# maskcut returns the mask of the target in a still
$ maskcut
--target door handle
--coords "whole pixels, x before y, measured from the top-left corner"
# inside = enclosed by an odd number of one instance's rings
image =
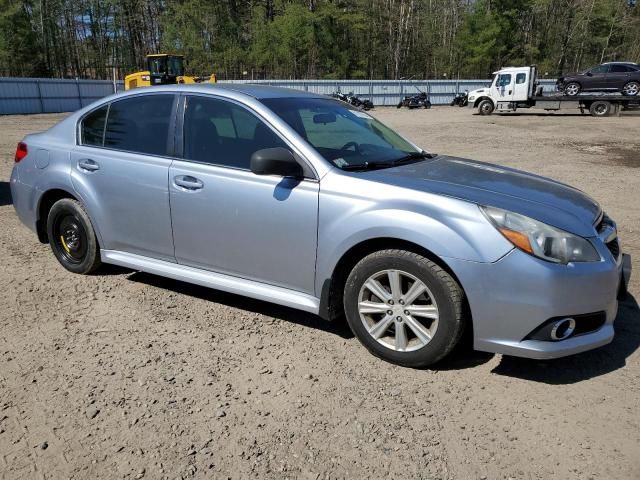
[[[196,178],[192,176],[186,175],[182,175],[174,177],[174,183],[178,186],[190,190],[198,190],[204,188],[204,183]]]
[[[96,171],[100,169],[100,167],[98,163],[93,160],[89,159],[84,159],[79,161],[78,162],[78,167],[83,170],[90,172]]]

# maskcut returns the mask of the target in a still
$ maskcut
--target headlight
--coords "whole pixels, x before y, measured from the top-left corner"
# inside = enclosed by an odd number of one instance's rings
[[[590,242],[583,238],[553,227],[523,215],[493,207],[480,207],[486,216],[499,231],[506,238],[515,246],[525,252],[542,259],[552,262],[566,264],[570,262],[589,262],[600,261],[600,256]]]
[[[475,98],[475,96],[471,96],[467,99],[470,100],[474,100]]]

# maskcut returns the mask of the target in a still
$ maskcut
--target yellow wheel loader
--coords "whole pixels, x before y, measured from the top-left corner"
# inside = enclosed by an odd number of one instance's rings
[[[182,55],[162,54],[151,54],[146,56],[148,70],[137,72],[130,74],[125,77],[125,90],[139,87],[159,85],[188,83],[216,83],[217,79],[213,73],[208,77],[204,77],[188,76],[184,75],[184,58]]]

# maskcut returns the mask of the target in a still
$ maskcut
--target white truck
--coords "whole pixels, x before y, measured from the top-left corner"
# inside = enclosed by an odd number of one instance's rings
[[[586,110],[593,116],[601,117],[619,113],[620,108],[638,107],[639,98],[604,93],[582,94],[574,96],[567,96],[560,92],[543,93],[543,87],[538,83],[536,66],[525,67],[507,67],[495,72],[491,86],[471,91],[468,95],[468,105],[473,108],[477,108],[480,115],[489,115],[494,112],[514,112],[519,109],[526,108],[534,108],[552,111],[568,109],[579,110],[584,114]]]

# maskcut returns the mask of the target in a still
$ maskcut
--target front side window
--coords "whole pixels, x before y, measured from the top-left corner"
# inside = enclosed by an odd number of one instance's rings
[[[600,65],[595,67],[590,70],[590,73],[594,74],[598,74],[607,73],[609,70],[609,66],[607,65]]]
[[[106,105],[90,113],[82,120],[81,127],[81,139],[80,143],[83,145],[96,146],[102,146],[103,144],[104,128],[108,109],[108,105]]]
[[[174,96],[170,94],[152,94],[132,97],[113,102],[109,109],[104,141],[104,146],[110,148],[145,154],[158,155],[168,155],[169,127],[173,110]]]
[[[516,76],[516,84],[521,84],[525,83],[526,79],[526,73],[518,73]]]
[[[511,84],[511,74],[500,74],[498,78],[497,85],[497,87],[503,87],[507,86]]]
[[[420,151],[396,133],[366,113],[333,99],[311,98],[269,98],[260,100],[288,124],[326,159],[339,168],[345,168],[369,164],[389,164],[413,154],[420,154]]]
[[[269,148],[282,147],[287,148],[287,146],[274,131],[255,115],[242,107],[231,102],[223,100],[197,96],[187,97],[184,118],[184,157],[189,160],[242,169],[249,169],[251,156],[258,150]]]

